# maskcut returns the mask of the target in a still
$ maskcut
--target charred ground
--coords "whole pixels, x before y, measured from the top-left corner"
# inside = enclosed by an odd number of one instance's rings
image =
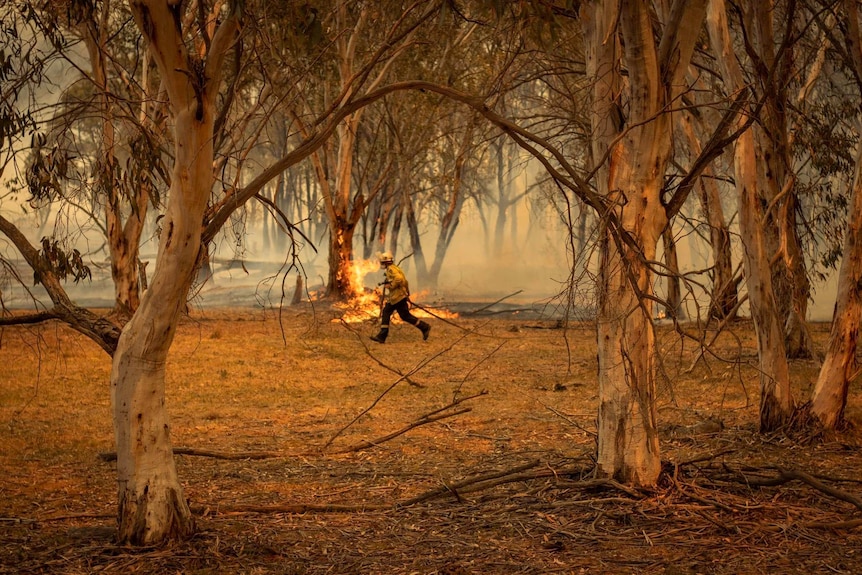
[[[330,308],[195,310],[182,324],[168,367],[168,399],[180,473],[198,521],[199,534],[189,542],[151,549],[132,549],[112,543],[116,500],[107,358],[97,347],[58,325],[5,329],[0,340],[0,468],[0,572],[5,573],[557,573],[862,573],[862,457],[858,424],[862,419],[859,385],[853,384],[848,416],[857,426],[828,439],[766,437],[756,432],[758,388],[752,326],[735,323],[699,362],[699,347],[666,327],[661,330],[660,418],[665,475],[656,490],[640,491],[591,477],[597,395],[594,326],[540,319],[517,310],[435,323],[427,344],[411,327],[396,325],[386,346],[370,343],[371,324],[340,324]],[[793,362],[795,396],[806,398],[819,365],[814,360]],[[818,347],[823,347],[828,326],[814,326]]]

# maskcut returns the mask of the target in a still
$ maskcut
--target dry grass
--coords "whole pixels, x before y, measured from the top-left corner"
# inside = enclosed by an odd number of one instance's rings
[[[751,327],[741,322],[720,338],[713,352],[689,371],[698,348],[669,330],[661,332],[662,368],[660,414],[666,474],[659,489],[646,493],[589,481],[597,397],[594,329],[586,324],[558,330],[554,323],[510,318],[456,320],[465,330],[436,320],[427,344],[411,326],[395,326],[387,345],[370,347],[371,326],[345,326],[332,320],[330,310],[275,310],[199,310],[183,322],[172,351],[167,383],[174,444],[181,449],[270,455],[263,459],[230,459],[177,455],[179,470],[198,520],[199,534],[190,542],[152,549],[129,549],[112,543],[116,497],[113,465],[98,456],[112,450],[108,358],[94,345],[58,325],[3,330],[0,342],[0,468],[0,573],[503,573],[862,573],[860,527],[824,528],[821,524],[862,518],[862,509],[804,481],[819,475],[823,484],[859,498],[862,472],[858,427],[822,443],[756,434],[758,387]],[[412,429],[371,449],[339,452],[406,427],[422,415],[484,391],[458,405],[471,411]],[[793,367],[796,397],[805,398],[818,369],[816,361],[795,361]],[[858,386],[853,386],[848,417],[862,422]],[[396,505],[432,491],[437,495],[413,506]],[[473,476],[497,472],[501,479],[474,484]],[[822,350],[827,326],[814,326]],[[781,476],[781,469],[802,471],[809,475]],[[402,382],[396,372],[406,373],[422,366]],[[763,479],[777,485],[756,486]]]

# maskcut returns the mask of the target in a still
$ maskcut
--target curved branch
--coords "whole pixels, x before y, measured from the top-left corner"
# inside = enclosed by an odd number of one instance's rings
[[[37,280],[45,289],[55,306],[44,314],[50,313],[54,317],[45,317],[41,320],[58,319],[94,341],[111,356],[114,352],[121,331],[119,327],[107,318],[98,316],[92,312],[73,303],[62,286],[60,279],[51,265],[27,239],[14,224],[0,215],[0,231],[11,241],[33,271]]]

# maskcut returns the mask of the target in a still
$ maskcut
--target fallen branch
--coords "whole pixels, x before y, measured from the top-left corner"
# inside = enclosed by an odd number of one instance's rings
[[[354,445],[335,452],[339,454],[359,451],[377,446],[420,426],[456,416],[472,411],[472,408],[466,407],[451,413],[441,414],[430,416],[424,416],[407,425],[399,430],[373,440],[364,440]]]
[[[224,460],[258,460],[288,457],[288,454],[277,452],[251,452],[247,451],[243,452],[219,452],[201,449],[182,447],[173,448],[174,455],[198,456]],[[116,452],[106,452],[98,454],[98,458],[103,461],[116,461],[117,457]]]
[[[374,355],[359,331],[354,329],[346,322],[342,318],[341,324],[347,329],[354,334],[364,349],[366,354],[379,365],[385,369],[394,373],[399,376],[403,377],[405,381],[412,386],[419,388],[424,388],[425,386],[417,382],[413,381],[410,377],[399,370],[386,364]]]
[[[778,477],[764,478],[749,477],[740,471],[736,471],[725,465],[725,467],[736,475],[741,476],[735,480],[750,486],[761,487],[772,487],[782,485],[794,480],[800,481],[832,497],[850,503],[862,511],[862,499],[848,492],[838,488],[827,485],[821,481],[809,474],[798,470],[774,467],[779,473]]]
[[[436,353],[423,359],[419,362],[405,374],[402,375],[397,379],[372,402],[368,407],[363,410],[352,420],[345,426],[335,433],[322,447],[320,451],[325,451],[336,439],[361,418],[369,412],[393,389],[402,381],[406,380],[410,376],[420,371],[437,358],[451,350],[461,341],[469,335],[469,332],[464,334],[449,345]]]
[[[274,513],[299,514],[310,513],[349,513],[386,510],[391,508],[391,504],[357,504],[353,505],[343,504],[288,504],[286,505],[237,505],[221,506],[215,509],[205,508],[196,508],[194,511],[201,515],[205,515],[214,512],[220,515],[225,515],[235,513],[257,513],[261,514]]]
[[[803,527],[821,529],[833,529],[837,530],[844,529],[854,529],[858,527],[862,527],[862,519],[855,519],[853,520],[830,522],[815,522],[799,524]]]
[[[810,475],[804,472],[796,470],[779,468],[779,471],[782,477],[788,480],[799,480],[820,491],[837,499],[850,503],[862,511],[862,500],[849,492],[827,485]]]
[[[418,418],[412,423],[401,429],[377,439],[369,441],[365,440],[352,446],[336,452],[337,453],[345,453],[358,451],[379,445],[384,442],[399,436],[408,431],[419,426],[449,418],[471,411],[473,408],[464,408],[453,413],[443,414],[442,412],[449,410],[466,401],[488,394],[486,389],[474,395],[456,399],[447,405],[424,414]]]
[[[626,494],[635,499],[642,499],[645,495],[630,487],[626,486],[611,478],[599,478],[588,480],[576,481],[558,480],[556,484],[559,487],[581,489],[589,489],[601,487],[611,487]]]
[[[539,460],[534,460],[527,463],[509,470],[493,472],[469,477],[459,482],[450,485],[444,484],[444,485],[411,498],[399,503],[396,503],[394,507],[407,507],[439,497],[451,494],[460,499],[458,495],[459,491],[462,492],[470,486],[495,480],[512,477],[514,475],[520,477],[521,473],[534,467],[539,464]],[[531,477],[535,477],[534,473]]]
[[[477,315],[484,311],[505,300],[515,296],[523,292],[523,290],[517,290],[517,291],[504,297],[497,300],[487,305],[472,311],[466,312],[465,311],[464,315]]]

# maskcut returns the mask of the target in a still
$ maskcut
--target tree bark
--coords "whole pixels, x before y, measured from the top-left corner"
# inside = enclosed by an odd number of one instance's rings
[[[700,194],[700,202],[707,223],[709,227],[710,245],[713,257],[712,276],[712,285],[708,317],[723,320],[736,313],[738,299],[737,284],[734,278],[731,250],[730,234],[725,219],[719,189],[713,177],[713,170],[707,167],[697,183]],[[683,131],[693,157],[699,156],[702,150],[699,139],[696,135],[689,114],[681,115]]]
[[[857,374],[856,354],[860,323],[862,319],[862,238],[862,146],[857,151],[851,205],[844,241],[843,257],[838,280],[838,289],[828,349],[811,397],[810,410],[824,429],[836,429],[843,421],[850,382]],[[844,35],[848,51],[848,64],[852,70],[859,99],[862,104],[862,33],[859,22],[858,6],[855,0],[844,0],[841,15],[845,20],[840,27]]]
[[[761,397],[760,404],[760,428],[762,432],[774,431],[784,426],[792,414],[793,408],[784,340],[783,323],[780,318],[773,288],[770,261],[763,229],[763,214],[758,190],[762,187],[757,162],[758,153],[753,129],[747,129],[736,141],[734,152],[735,180],[739,199],[740,230],[744,247],[744,266],[752,318],[758,340],[758,349]],[[730,39],[724,0],[711,0],[707,19],[710,38],[724,80],[729,90],[734,92],[746,89]]]
[[[791,136],[788,127],[787,111],[790,107],[787,89],[793,74],[797,73],[793,61],[793,43],[782,39],[782,50],[778,54],[774,22],[780,13],[773,0],[763,0],[743,4],[742,21],[747,39],[745,44],[751,58],[756,63],[752,67],[756,74],[756,80],[752,85],[764,103],[760,115],[760,121],[753,126],[758,159],[762,165],[760,185],[757,192],[766,208],[762,217],[763,231],[772,270],[772,281],[778,313],[785,335],[785,351],[790,358],[807,358],[812,356],[811,342],[807,325],[807,311],[810,295],[810,285],[796,223],[795,175],[792,170]],[[783,14],[788,31],[792,30],[796,3],[790,2],[784,6],[790,12]]]
[[[855,177],[847,229],[845,233],[843,256],[838,282],[838,291],[833,318],[828,349],[811,397],[810,411],[818,419],[821,426],[826,429],[834,429],[844,421],[844,415],[850,381],[857,375],[856,354],[862,308],[862,293],[859,288],[862,284],[862,149],[857,153]]]
[[[666,293],[667,311],[668,315],[678,320],[685,320],[685,312],[682,306],[682,300],[679,263],[676,246],[676,241],[673,235],[673,228],[669,224],[664,230],[662,234],[662,242],[667,276],[665,278],[667,295]]]
[[[122,206],[120,188],[123,184],[116,180],[117,167],[113,102],[108,81],[107,58],[107,44],[110,32],[107,28],[111,9],[110,2],[101,6],[101,12],[96,12],[77,25],[86,47],[91,65],[91,78],[97,93],[102,128],[97,179],[98,190],[103,198],[111,272],[115,293],[114,315],[122,325],[139,306],[138,260],[140,241],[148,206],[148,196],[142,182],[139,186],[132,185],[130,192],[130,206]],[[146,90],[148,65],[144,64],[142,84]],[[124,207],[129,213],[124,218]]]
[[[237,14],[233,13],[222,22],[212,39],[208,56],[200,67],[188,52],[172,7],[164,0],[131,0],[130,5],[138,27],[148,39],[169,97],[175,137],[174,161],[170,192],[162,225],[158,255],[152,281],[139,306],[121,334],[113,360],[111,378],[111,395],[117,452],[118,496],[118,540],[124,543],[148,545],[169,539],[189,537],[196,526],[178,478],[171,445],[169,421],[165,400],[165,373],[167,357],[195,270],[200,249],[203,215],[214,183],[213,162],[214,100],[218,91],[222,63],[238,29]]]
[[[655,260],[657,243],[668,221],[660,196],[671,147],[671,121],[667,106],[681,92],[682,76],[687,68],[704,13],[704,2],[673,2],[660,45],[655,44],[649,6],[641,2],[585,3],[581,13],[587,40],[587,68],[593,83],[593,159],[603,163],[597,169],[597,189],[605,198],[609,213],[603,215],[597,331],[598,340],[599,392],[597,473],[637,485],[654,485],[661,469],[655,405],[655,338],[652,321],[653,276],[648,264]],[[627,66],[628,84],[623,81],[620,65]],[[628,106],[621,105],[624,92]]]

